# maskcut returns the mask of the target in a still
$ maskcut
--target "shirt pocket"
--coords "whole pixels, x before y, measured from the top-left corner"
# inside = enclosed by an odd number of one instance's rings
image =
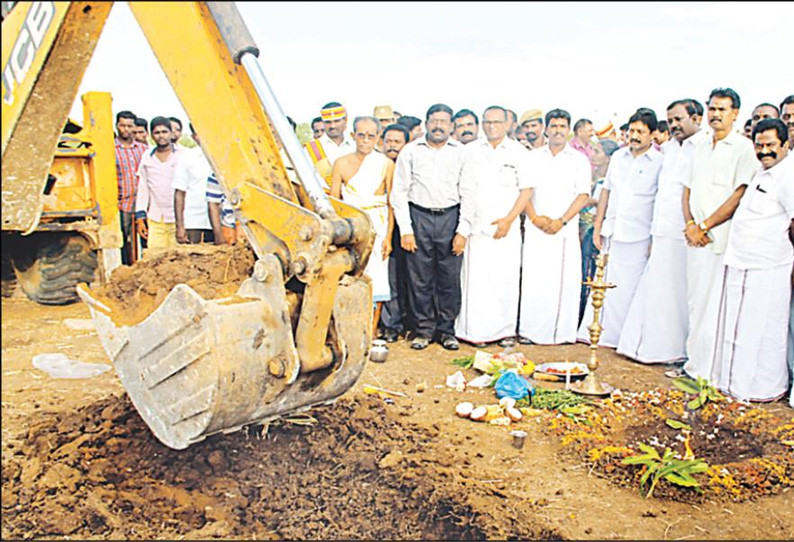
[[[518,182],[517,175],[517,169],[514,165],[510,164],[502,164],[499,169],[498,176],[498,181],[499,186],[504,187],[508,187],[512,188],[517,186]]]
[[[744,197],[750,196],[747,207],[747,212],[756,217],[767,217],[776,215],[783,210],[775,198],[771,196],[768,192],[764,192],[764,187],[756,186],[751,193]]]
[[[641,196],[648,196],[652,197],[656,194],[658,186],[658,180],[657,169],[653,168],[640,168],[634,175],[632,186],[634,194]]]

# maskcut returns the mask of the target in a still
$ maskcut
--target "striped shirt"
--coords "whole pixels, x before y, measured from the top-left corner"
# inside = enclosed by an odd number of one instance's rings
[[[235,228],[235,218],[233,209],[225,195],[219,182],[213,172],[207,179],[206,199],[208,203],[220,203],[220,216],[222,225],[231,228]]]
[[[125,147],[117,137],[115,140],[115,150],[118,191],[118,206],[121,211],[129,212],[133,212],[137,190],[137,180],[136,173],[140,163],[141,159],[147,148],[143,143],[136,141],[129,147]]]

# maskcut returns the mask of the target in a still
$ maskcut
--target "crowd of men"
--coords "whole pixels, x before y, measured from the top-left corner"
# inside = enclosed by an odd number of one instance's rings
[[[456,351],[461,340],[477,345],[589,343],[593,311],[583,279],[593,276],[596,254],[607,255],[606,280],[617,287],[608,292],[601,314],[601,344],[641,363],[671,364],[670,376],[702,377],[740,400],[774,401],[789,393],[794,365],[794,318],[792,296],[794,261],[794,158],[787,157],[794,144],[794,94],[777,106],[765,102],[752,111],[749,130],[737,131],[740,96],[731,88],[716,88],[704,105],[692,98],[672,100],[662,121],[650,108],[639,108],[617,132],[610,123],[597,129],[589,119],[573,119],[568,111],[530,109],[520,116],[496,104],[481,113],[434,104],[421,120],[382,106],[349,122],[347,109],[338,102],[327,103],[311,123],[313,138],[304,149],[330,194],[360,208],[371,217],[377,238],[365,272],[372,280],[376,327],[389,343],[403,335],[417,351],[434,342]],[[234,213],[199,147],[188,150],[176,144],[182,127],[176,118],[156,117],[149,125],[155,145],[148,147],[137,140],[135,115],[124,111],[117,116],[120,208],[127,246],[134,246],[134,229],[154,247],[190,242],[235,242]]]

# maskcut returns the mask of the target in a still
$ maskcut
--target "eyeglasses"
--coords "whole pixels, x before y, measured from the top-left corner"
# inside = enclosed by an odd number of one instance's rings
[[[506,123],[508,121],[500,120],[492,120],[494,121],[487,120],[483,120],[482,123],[483,125],[487,125],[502,124]]]

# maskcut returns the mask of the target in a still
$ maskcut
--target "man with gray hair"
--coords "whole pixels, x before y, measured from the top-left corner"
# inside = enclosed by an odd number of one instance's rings
[[[376,239],[365,272],[372,280],[373,301],[377,304],[374,319],[374,328],[379,321],[382,302],[390,300],[390,291],[388,275],[388,257],[391,251],[391,239],[393,228],[393,215],[388,203],[395,163],[382,153],[373,152],[379,139],[380,123],[378,119],[370,116],[355,118],[353,124],[353,138],[356,148],[355,153],[342,156],[334,162],[332,173],[331,196],[342,199],[347,203],[365,210],[371,220],[376,233]]]

